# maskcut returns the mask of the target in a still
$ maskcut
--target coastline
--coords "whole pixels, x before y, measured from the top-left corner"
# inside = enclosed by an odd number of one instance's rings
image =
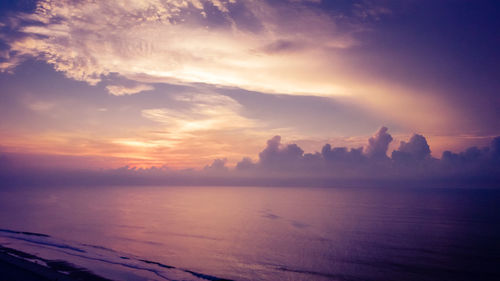
[[[21,280],[26,281],[104,281],[112,281],[110,280],[96,275],[88,271],[60,261],[46,261],[49,267],[21,258],[23,257],[43,261],[41,258],[16,250],[2,246],[0,246],[0,274],[2,281],[17,281]],[[68,274],[61,273],[57,269],[57,265],[59,265],[59,270],[70,273]]]

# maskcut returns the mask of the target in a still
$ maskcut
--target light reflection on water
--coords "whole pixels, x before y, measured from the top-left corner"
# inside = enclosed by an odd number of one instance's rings
[[[43,233],[59,238],[87,244],[98,245],[146,259],[223,278],[238,280],[500,280],[500,270],[495,267],[500,260],[500,192],[488,190],[422,190],[341,188],[205,187],[88,187],[84,188],[50,188],[0,190],[0,228]],[[89,267],[99,273],[112,274],[108,272],[99,272],[99,266]]]

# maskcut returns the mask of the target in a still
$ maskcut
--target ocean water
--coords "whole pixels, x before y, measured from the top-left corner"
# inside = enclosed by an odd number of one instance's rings
[[[43,264],[48,260],[63,260],[85,268],[104,277],[116,280],[320,280],[396,280],[500,280],[500,191],[486,190],[375,188],[196,187],[63,187],[41,188],[0,188],[0,245],[33,254],[41,258],[35,262]]]

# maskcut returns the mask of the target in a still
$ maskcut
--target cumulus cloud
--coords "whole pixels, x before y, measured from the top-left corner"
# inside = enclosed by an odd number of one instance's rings
[[[387,150],[390,143],[393,139],[386,127],[382,127],[370,138],[365,146],[357,148],[333,147],[329,144],[324,145],[321,152],[311,153],[305,153],[297,144],[281,144],[281,136],[275,136],[268,141],[266,147],[259,155],[258,161],[254,163],[251,159],[245,158],[236,165],[236,171],[243,171],[252,172],[256,175],[264,175],[278,171],[282,175],[289,177],[309,177],[358,180],[363,179],[382,179],[389,180],[420,179],[424,180],[448,178],[455,179],[460,176],[490,176],[500,172],[500,137],[495,138],[489,147],[482,148],[472,147],[461,153],[444,152],[441,159],[432,158],[430,154],[430,148],[424,136],[417,134],[412,135],[408,142],[402,141],[398,149],[392,152],[391,157],[387,157]]]
[[[491,156],[493,159],[497,159],[500,160],[500,137],[495,137],[491,143]]]
[[[246,157],[233,167],[227,167],[227,158],[218,158],[201,170],[172,170],[165,167],[159,168],[140,169],[125,167],[118,169],[95,171],[66,171],[28,170],[24,164],[20,169],[12,168],[8,157],[0,157],[0,178],[5,182],[21,184],[29,184],[54,183],[61,180],[66,180],[70,183],[78,179],[78,183],[148,184],[205,185],[318,185],[335,186],[339,184],[365,185],[376,184],[386,185],[396,183],[406,186],[416,184],[420,186],[451,186],[500,187],[500,137],[494,138],[489,147],[478,148],[472,147],[458,153],[447,151],[443,153],[441,159],[431,158],[430,149],[424,136],[416,134],[411,137],[408,142],[403,141],[398,149],[393,152],[390,159],[384,154],[384,161],[380,160],[381,154],[387,150],[386,146],[392,138],[384,126],[374,136],[369,139],[365,147],[356,148],[336,147],[326,144],[320,152],[306,153],[296,144],[283,144],[279,135],[268,140],[266,147],[260,152],[256,161]],[[378,151],[376,155],[364,153],[370,147]],[[24,174],[32,174],[27,179]]]
[[[263,151],[259,153],[259,164],[265,168],[284,169],[297,164],[302,159],[304,151],[299,147],[295,144],[290,144],[283,146],[281,144],[281,136],[276,136],[267,141],[267,147]]]
[[[252,160],[252,159],[248,157],[244,157],[241,161],[236,164],[235,169],[241,171],[245,171],[254,170],[256,165]]]
[[[378,176],[380,171],[376,173],[372,173],[373,165],[379,164],[380,159],[390,160],[385,154],[392,137],[387,133],[388,129],[383,126],[374,136],[370,138],[365,148],[361,147],[357,148],[333,147],[329,144],[325,144],[320,152],[310,153],[304,153],[303,149],[296,144],[281,144],[281,136],[276,136],[267,141],[267,146],[259,154],[258,162],[253,163],[250,158],[245,158],[235,166],[237,171],[255,172],[257,174],[263,174],[272,173],[290,177],[305,176],[335,177],[342,178],[358,176],[364,177],[369,174]]]
[[[369,138],[368,143],[365,149],[365,153],[369,158],[380,159],[387,159],[387,151],[390,143],[393,139],[391,135],[387,133],[388,129],[387,127],[381,127],[374,136]]]
[[[500,176],[500,137],[496,137],[492,141],[489,147],[485,147],[479,148],[474,146],[469,148],[462,152],[456,153],[449,151],[444,151],[442,155],[441,162],[446,169],[448,173],[461,177],[466,176],[484,177],[493,178]]]
[[[321,154],[326,161],[334,163],[344,163],[357,162],[364,158],[362,152],[363,148],[353,148],[349,149],[345,147],[336,147],[332,148],[330,144],[325,144],[322,149]]]
[[[418,134],[414,134],[410,139],[409,142],[401,141],[400,145],[398,149],[392,152],[392,159],[396,161],[406,161],[414,159],[415,160],[420,160],[429,159],[431,156],[431,151],[429,146],[424,136]]]
[[[204,168],[204,171],[208,172],[212,172],[217,173],[226,172],[229,170],[227,166],[226,168],[227,159],[225,158],[223,159],[215,159],[210,165],[206,165]]]

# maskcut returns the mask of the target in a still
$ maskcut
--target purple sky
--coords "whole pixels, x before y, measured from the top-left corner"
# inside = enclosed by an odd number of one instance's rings
[[[457,166],[469,159],[476,167],[447,168],[446,175],[458,170],[476,174],[480,166],[495,163],[493,139],[500,134],[500,51],[500,38],[498,34],[500,4],[496,1],[358,1],[284,0],[280,1],[198,0],[90,1],[47,0],[43,1],[2,1],[0,8],[0,116],[0,153],[5,165],[51,169],[113,170],[125,166],[142,168],[167,167],[174,171],[193,169],[203,174],[221,167],[235,173],[259,173],[277,166],[288,171],[296,169],[315,177],[331,175],[334,168],[351,177],[368,176],[372,159],[386,159],[391,167],[387,175],[419,175],[399,166],[415,167],[415,156],[424,170],[451,160]],[[375,142],[382,132],[367,141],[382,125],[390,128],[391,141]],[[477,151],[472,162],[467,147],[490,147]]]

